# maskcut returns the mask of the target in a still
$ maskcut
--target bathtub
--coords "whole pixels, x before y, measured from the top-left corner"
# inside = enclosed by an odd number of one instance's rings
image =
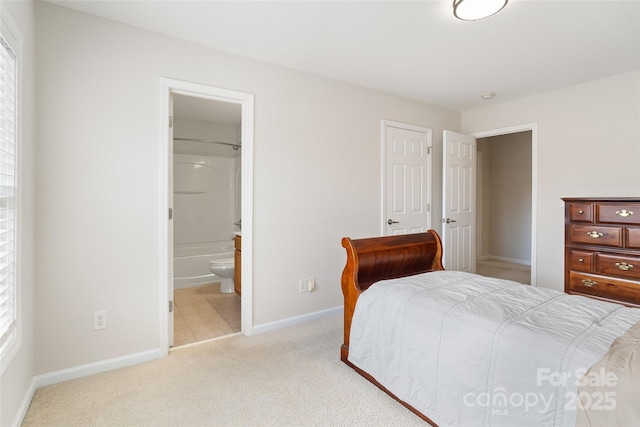
[[[234,258],[234,245],[232,239],[231,241],[202,243],[180,244],[174,245],[174,289],[178,289],[192,287],[215,282],[220,282],[221,278],[210,272],[208,267],[211,260],[229,258]]]

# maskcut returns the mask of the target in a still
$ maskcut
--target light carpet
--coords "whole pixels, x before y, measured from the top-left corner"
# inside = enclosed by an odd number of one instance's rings
[[[37,389],[22,426],[239,426],[425,426],[424,422],[340,361],[339,350],[342,340],[342,316],[335,316],[251,337],[236,336],[174,351],[167,358]]]

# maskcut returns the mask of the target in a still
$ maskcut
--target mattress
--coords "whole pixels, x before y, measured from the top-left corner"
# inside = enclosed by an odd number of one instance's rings
[[[640,310],[549,290],[463,272],[437,271],[409,277],[378,282],[360,295],[352,319],[348,361],[369,374],[395,395],[421,412],[440,426],[574,426],[576,417],[577,386],[584,373],[606,353],[613,340],[640,320]]]

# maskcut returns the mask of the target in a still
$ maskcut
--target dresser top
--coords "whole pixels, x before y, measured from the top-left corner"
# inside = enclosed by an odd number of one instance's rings
[[[584,201],[607,202],[640,202],[640,196],[635,197],[563,197],[562,200],[566,202],[577,201]]]

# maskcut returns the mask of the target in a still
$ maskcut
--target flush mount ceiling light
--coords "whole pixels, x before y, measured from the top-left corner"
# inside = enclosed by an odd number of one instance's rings
[[[509,0],[453,0],[454,16],[459,19],[469,21],[473,21],[485,18],[489,16],[493,15],[503,9]]]

